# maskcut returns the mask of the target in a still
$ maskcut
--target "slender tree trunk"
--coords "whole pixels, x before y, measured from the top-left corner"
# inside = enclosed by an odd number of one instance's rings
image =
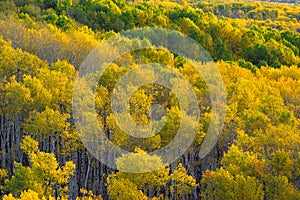
[[[88,188],[87,187],[89,176],[90,171],[91,159],[89,155],[87,155],[88,163],[87,164],[87,168],[85,177],[84,188]]]

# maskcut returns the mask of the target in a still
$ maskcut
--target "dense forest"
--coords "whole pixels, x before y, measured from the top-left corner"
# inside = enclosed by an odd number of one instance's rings
[[[277,199],[300,200],[300,6],[296,2],[253,2],[231,1],[221,2],[152,0],[148,1],[102,0],[0,0],[0,191],[0,198],[5,200],[72,199],[137,199],[234,199]],[[138,50],[128,52],[109,63],[96,85],[93,101],[85,102],[87,106],[92,105],[96,112],[97,123],[112,143],[128,152],[116,158],[116,168],[107,165],[95,157],[86,146],[75,119],[73,88],[87,56],[96,48],[110,38],[131,30],[138,30],[145,27],[151,27],[172,30],[189,37],[202,46],[209,53],[210,61],[199,63],[207,74],[213,74],[213,65],[218,69],[225,87],[226,99],[220,107],[226,110],[223,127],[214,133],[219,139],[206,156],[199,154],[213,120],[213,104],[209,85],[193,65],[190,59],[151,42],[151,38],[120,38],[119,44],[129,44]],[[199,117],[196,124],[188,117],[189,112],[184,113],[178,98],[171,90],[158,84],[146,84],[136,89],[130,97],[122,96],[117,98],[129,98],[128,110],[133,121],[139,125],[165,123],[155,136],[139,138],[128,135],[126,130],[122,130],[114,117],[112,96],[119,81],[125,75],[147,79],[143,71],[128,72],[145,63],[160,63],[181,74],[189,83],[195,94],[199,108]],[[181,122],[188,138],[190,127],[198,127],[191,145],[175,162],[169,163],[159,156],[151,153],[168,145],[176,136]],[[128,166],[138,170],[147,168],[156,170],[134,173],[123,170]],[[176,76],[170,76],[170,82],[184,86],[184,82]],[[79,82],[81,95],[87,93],[84,82]],[[93,135],[95,131],[88,122],[84,129]],[[191,46],[178,46],[192,53],[196,50]],[[118,50],[106,48],[108,56]],[[83,117],[92,118],[95,114],[88,112]],[[163,43],[164,38],[155,38]],[[134,86],[128,84],[124,90]],[[146,45],[148,48],[137,49]]]

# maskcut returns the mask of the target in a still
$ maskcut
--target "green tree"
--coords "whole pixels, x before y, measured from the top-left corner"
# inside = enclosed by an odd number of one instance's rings
[[[19,163],[15,163],[16,169],[13,177],[5,182],[5,191],[10,192],[17,196],[21,195],[23,191],[30,190],[38,194],[39,198],[46,197],[54,196],[54,191],[58,194],[60,198],[65,199],[69,196],[66,194],[68,190],[67,184],[70,178],[73,174],[75,166],[71,161],[66,162],[64,166],[60,168],[54,155],[54,154],[42,152],[38,150],[38,142],[34,140],[28,136],[25,136],[21,144],[22,150],[28,154],[31,165],[29,166],[24,166]],[[26,191],[23,196],[27,194]],[[37,195],[33,193],[32,195]]]
[[[265,197],[268,199],[280,200],[281,199],[288,199],[295,200],[300,198],[300,194],[299,190],[295,188],[295,186],[288,182],[288,178],[284,176],[275,176],[271,178],[266,187],[266,193]]]
[[[259,183],[258,179],[254,178],[255,177],[246,176],[242,174],[232,174],[226,170],[221,168],[214,172],[208,171],[203,175],[203,179],[201,181],[202,184],[205,184],[205,189],[201,195],[203,199],[207,199],[210,200],[215,199],[219,200],[224,199],[231,199],[236,200],[241,199],[245,200],[247,199],[260,200],[264,199],[263,187],[261,183]]]

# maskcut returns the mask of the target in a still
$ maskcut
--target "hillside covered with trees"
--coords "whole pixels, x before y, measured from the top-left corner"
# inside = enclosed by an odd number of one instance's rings
[[[300,7],[297,3],[251,2],[219,2],[151,0],[147,1],[103,0],[0,0],[0,198],[5,200],[72,199],[118,199],[122,200],[141,199],[240,199],[300,200]],[[168,49],[155,46],[149,38],[137,38],[132,41],[126,39],[118,41],[121,45],[127,43],[137,47],[145,44],[150,47],[129,52],[110,63],[95,87],[95,102],[86,102],[87,106],[92,104],[96,111],[97,124],[115,145],[130,152],[116,158],[117,169],[112,168],[99,161],[86,148],[74,119],[73,103],[77,100],[73,95],[73,88],[81,67],[89,53],[107,39],[132,29],[137,30],[144,27],[151,27],[171,29],[189,37],[200,44],[210,55],[221,75],[226,94],[226,105],[219,105],[227,110],[222,129],[215,135],[220,135],[216,144],[203,159],[199,153],[213,116],[210,92],[205,80],[193,66],[189,59],[172,52]],[[111,97],[120,78],[143,63],[160,63],[181,74],[190,84],[196,95],[200,116],[196,125],[182,112],[179,100],[171,90],[158,84],[146,84],[136,90],[129,99],[130,116],[136,124],[143,125],[165,122],[163,127],[155,136],[144,138],[135,138],[120,128],[114,117]],[[184,130],[197,125],[198,130],[191,146],[174,163],[167,163],[160,156],[150,153],[167,146],[176,135],[180,122],[184,122]],[[132,173],[121,170],[129,166],[138,169],[148,168],[157,170],[141,173]],[[165,111],[168,115],[152,119],[152,104],[158,105],[156,113]],[[204,62],[200,64],[208,75],[212,70],[212,62]],[[170,82],[185,85],[176,77],[170,77]],[[90,133],[94,133],[90,123],[84,128]],[[192,47],[178,46],[192,53]],[[137,71],[135,77],[141,76],[147,71]],[[86,94],[85,86],[83,82],[80,93]],[[106,54],[113,54],[114,50],[108,49]],[[92,118],[93,113],[84,113]]]

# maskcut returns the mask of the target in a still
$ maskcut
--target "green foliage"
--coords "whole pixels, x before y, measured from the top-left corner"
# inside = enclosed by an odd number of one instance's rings
[[[264,199],[263,187],[261,183],[255,178],[238,174],[233,174],[221,168],[214,172],[210,172],[208,171],[203,175],[202,184],[206,184],[206,188],[202,194],[202,199],[232,199],[236,200],[241,199],[255,199],[260,200]]]
[[[107,198],[106,189],[111,199],[192,199],[196,195],[204,199],[299,199],[300,161],[300,123],[300,62],[299,5],[293,4],[254,3],[248,2],[194,2],[152,1],[128,3],[124,0],[119,1],[97,0],[1,0],[0,5],[0,142],[0,164],[9,170],[0,170],[0,199],[68,199],[68,185],[73,172],[77,176],[71,184],[86,188],[81,190],[79,199],[102,199],[90,189],[96,189]],[[227,113],[222,132],[216,146],[205,159],[200,160],[197,155],[211,119],[210,93],[203,79],[185,58],[167,50],[150,48],[128,53],[109,65],[96,88],[95,102],[85,102],[87,106],[95,106],[97,113],[86,113],[86,117],[98,117],[99,123],[111,141],[119,147],[134,152],[123,155],[116,160],[118,171],[109,175],[109,169],[94,161],[86,163],[87,153],[76,130],[72,117],[72,89],[79,67],[90,51],[103,40],[119,32],[144,26],[169,28],[185,34],[201,44],[213,57],[224,81],[227,97]],[[196,126],[185,113],[181,112],[178,100],[172,92],[162,86],[148,84],[136,89],[129,101],[130,115],[136,124],[142,125],[166,123],[155,136],[145,139],[131,137],[118,127],[111,110],[111,95],[120,78],[139,64],[153,62],[164,64],[182,74],[190,83],[197,95],[201,113],[195,142],[180,159],[183,164],[166,166],[159,156],[145,153],[164,147],[174,138],[181,120],[189,138],[189,127]],[[152,104],[159,104],[161,109],[155,110],[163,114],[165,110],[167,115],[152,119]],[[131,46],[138,47],[144,44],[154,48],[147,39],[133,40]],[[69,161],[60,167],[57,160],[73,159],[80,165],[75,173],[75,165]],[[130,78],[137,81],[137,77],[147,78],[145,71],[140,71]],[[96,133],[88,123],[85,128],[93,137]],[[152,172],[132,173],[123,171],[151,170],[158,169]],[[170,82],[183,85],[180,79],[173,78]],[[72,199],[80,191],[72,188]],[[88,92],[82,84],[82,94]],[[210,70],[210,65],[204,65],[205,70]],[[195,177],[200,179],[200,185],[196,183]],[[107,177],[107,186],[102,182]],[[191,47],[181,47],[192,51]],[[154,38],[161,41],[165,38]],[[118,44],[126,43],[125,39]]]
[[[272,199],[276,200],[283,199],[289,199],[294,200],[299,199],[300,195],[300,194],[299,190],[295,188],[292,184],[288,183],[288,181],[287,177],[283,176],[273,176],[267,185],[266,190],[266,195],[265,195],[267,199]]]
[[[36,26],[34,21],[48,22],[65,31],[77,27],[77,22],[88,26],[95,31],[100,31],[102,35],[110,31],[118,32],[124,30],[146,26],[153,26],[169,28],[177,30],[189,36],[197,41],[217,60],[235,60],[244,59],[259,67],[268,65],[276,68],[282,65],[294,65],[299,63],[299,34],[294,31],[299,25],[297,14],[295,10],[299,10],[298,6],[294,7],[286,5],[275,6],[271,4],[239,3],[233,2],[208,4],[204,2],[198,3],[196,5],[182,6],[178,4],[169,2],[161,1],[150,2],[141,4],[137,3],[133,4],[122,1],[107,1],[103,0],[97,1],[78,1],[74,3],[70,0],[38,0],[40,1],[18,2],[15,3],[20,7],[19,16],[25,20],[31,26]],[[152,56],[149,59],[155,59],[160,57]],[[223,16],[230,18],[224,21]],[[294,23],[287,23],[292,20]],[[268,22],[274,22],[274,24]]]
[[[59,111],[55,111],[47,107],[46,108],[42,113],[37,112],[33,112],[29,114],[29,117],[27,121],[24,126],[25,130],[25,132],[31,133],[35,135],[38,135],[46,137],[57,132],[61,133],[68,130],[69,126],[67,122],[65,121],[69,118],[69,114],[60,114]]]
[[[38,150],[38,143],[30,137],[26,136],[23,140],[21,144],[21,149],[28,154],[31,165],[29,166],[24,166],[19,163],[15,163],[16,168],[14,176],[10,180],[6,180],[4,190],[18,196],[20,195],[21,199],[23,199],[27,196],[31,196],[37,199],[37,195],[40,198],[54,196],[54,188],[59,196],[64,199],[67,198],[66,192],[68,189],[66,185],[69,181],[74,172],[75,166],[71,161],[66,162],[64,167],[59,167],[56,159],[54,155],[55,154],[42,152]],[[7,198],[8,199],[12,197],[10,194]],[[22,192],[28,190],[28,192]]]
[[[26,107],[31,100],[30,97],[30,90],[20,83],[16,81],[16,77],[14,76],[12,77],[11,78],[10,83],[6,84],[4,89],[6,92],[5,98],[5,102],[7,102],[6,110],[12,117],[18,113],[21,113],[25,111]]]
[[[170,176],[171,181],[172,179],[172,183],[170,187],[170,192],[176,194],[175,198],[180,199],[184,198],[187,194],[191,194],[193,190],[197,185],[196,181],[192,176],[188,175],[187,174],[187,170],[181,165],[183,164],[179,164],[172,174]]]
[[[61,28],[62,30],[66,30],[70,29],[72,25],[70,24],[72,23],[71,19],[63,15],[61,15],[55,20],[55,16],[53,16],[55,21],[57,23],[55,23],[57,27]]]
[[[248,62],[244,60],[239,60],[238,63],[240,67],[248,69],[254,73],[257,71],[257,67],[256,67],[250,62]]]

